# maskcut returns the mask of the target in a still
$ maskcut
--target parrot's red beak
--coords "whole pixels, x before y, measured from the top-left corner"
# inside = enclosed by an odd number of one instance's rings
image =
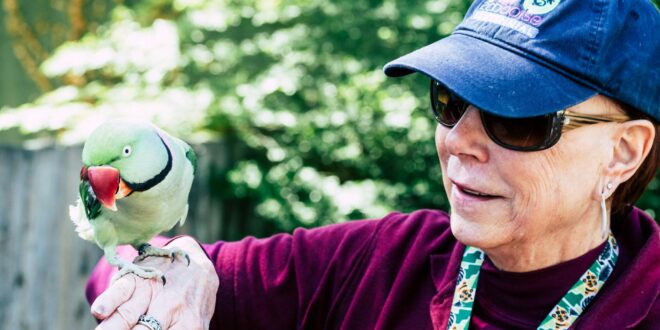
[[[96,197],[103,206],[111,210],[116,211],[117,209],[115,201],[115,195],[118,191],[120,183],[120,177],[118,169],[108,166],[94,166],[85,169],[84,166],[81,172],[81,179],[83,176],[83,172],[88,179]]]

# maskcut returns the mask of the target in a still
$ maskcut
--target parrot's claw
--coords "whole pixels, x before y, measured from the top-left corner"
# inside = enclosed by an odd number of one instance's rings
[[[190,258],[188,254],[184,251],[176,247],[172,248],[159,248],[152,246],[148,244],[144,244],[139,246],[138,251],[139,255],[133,260],[134,264],[140,262],[151,256],[171,258],[172,263],[178,259],[182,259],[185,258],[189,267],[190,263]]]
[[[186,261],[187,261],[187,266],[189,266],[191,261],[190,262],[190,258],[188,254],[180,250],[179,251],[175,251],[171,253],[172,263],[178,258],[185,257]]]
[[[166,279],[163,273],[157,269],[152,267],[142,266],[137,265],[129,263],[125,263],[113,277],[112,279],[112,283],[124,276],[131,273],[145,279],[160,278],[165,286],[166,283]]]

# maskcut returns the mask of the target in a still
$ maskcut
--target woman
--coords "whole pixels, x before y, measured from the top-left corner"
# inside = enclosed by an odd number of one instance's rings
[[[94,316],[102,320],[100,329],[193,329],[210,328],[271,329],[308,328],[493,329],[567,328],[588,329],[660,328],[660,229],[651,217],[632,206],[656,173],[660,162],[658,128],[660,118],[659,43],[660,15],[649,1],[618,2],[590,0],[538,1],[476,0],[453,35],[392,62],[384,68],[390,77],[419,72],[431,77],[431,102],[438,124],[435,139],[451,214],[424,209],[410,214],[393,213],[380,220],[356,221],[262,239],[247,238],[239,242],[220,242],[200,247],[191,237],[176,238],[168,244],[188,250],[192,260],[191,268],[158,260],[146,261],[167,273],[167,286],[126,275],[106,289],[111,269],[101,262],[87,286]]]

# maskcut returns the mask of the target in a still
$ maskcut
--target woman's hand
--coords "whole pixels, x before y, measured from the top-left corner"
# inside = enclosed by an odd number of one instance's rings
[[[144,314],[156,318],[164,329],[208,329],[211,318],[215,309],[215,303],[219,282],[213,265],[197,242],[189,237],[181,237],[171,242],[167,247],[177,247],[187,252],[190,258],[190,267],[184,259],[173,262],[169,259],[153,257],[148,258],[139,264],[157,268],[164,273],[167,281],[166,286],[158,279],[146,280],[131,274],[122,277],[114,283],[94,301],[91,309],[94,316],[98,319],[103,320],[96,329],[101,330],[127,330],[131,329],[144,330],[149,330],[145,325],[136,325],[140,316]]]

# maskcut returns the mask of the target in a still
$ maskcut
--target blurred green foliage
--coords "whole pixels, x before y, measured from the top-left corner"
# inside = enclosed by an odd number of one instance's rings
[[[439,168],[433,140],[434,126],[427,111],[427,82],[422,79],[402,81],[387,81],[381,71],[387,61],[449,33],[460,20],[468,5],[466,1],[430,1],[412,5],[404,1],[243,1],[226,3],[225,7],[206,4],[192,7],[180,21],[182,44],[190,50],[191,65],[184,68],[183,74],[193,79],[187,83],[209,85],[218,98],[217,107],[210,111],[208,126],[217,131],[227,131],[238,135],[249,147],[246,157],[227,175],[226,194],[231,198],[254,200],[258,216],[278,223],[282,230],[301,226],[314,226],[346,219],[381,216],[394,209],[410,210],[422,207],[447,208],[447,203],[441,185]]]
[[[420,76],[404,79],[386,79],[381,69],[386,62],[449,34],[470,5],[468,0],[431,0],[412,3],[404,0],[292,0],[288,1],[268,0],[216,1],[205,0],[126,0],[114,8],[108,22],[79,40],[65,43],[40,67],[49,79],[62,81],[58,88],[27,105],[6,111],[0,119],[0,129],[34,137],[57,134],[58,139],[73,143],[82,140],[94,122],[120,114],[146,117],[178,135],[195,140],[223,136],[235,139],[242,145],[242,160],[213,178],[211,183],[228,202],[253,205],[258,217],[273,224],[273,231],[288,231],[298,226],[308,227],[363,217],[380,217],[392,210],[409,211],[420,208],[449,208],[442,186],[433,136],[435,127],[428,108],[428,81]],[[656,179],[639,205],[654,214],[660,210],[660,185]]]

